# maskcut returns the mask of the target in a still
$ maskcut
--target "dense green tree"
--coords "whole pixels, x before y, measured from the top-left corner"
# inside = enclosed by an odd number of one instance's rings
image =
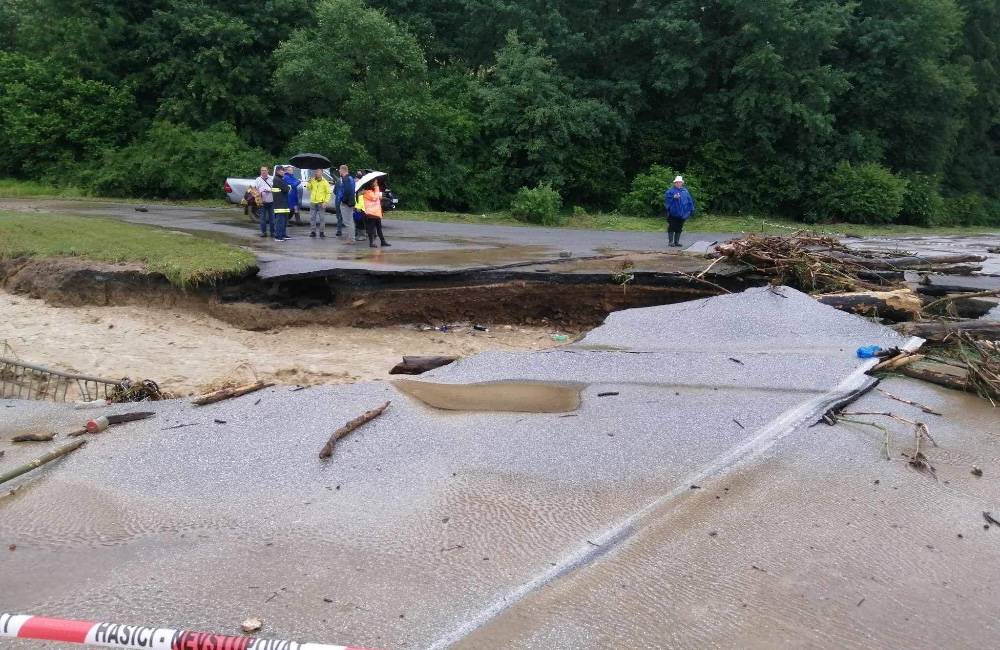
[[[481,123],[488,146],[485,173],[498,182],[497,192],[547,182],[575,202],[615,202],[618,194],[609,194],[609,189],[619,187],[622,180],[621,166],[624,125],[617,114],[602,101],[577,96],[571,83],[559,70],[554,59],[544,54],[541,46],[523,42],[511,31],[503,49],[498,52],[495,67],[487,78],[481,93],[482,101]]]
[[[954,163],[946,172],[948,187],[957,192],[982,192],[988,196],[1000,199],[1000,4],[995,0],[962,0],[961,4],[966,13],[961,57],[970,67],[975,89],[966,106],[965,119],[956,145]]]
[[[962,111],[966,99],[973,90],[967,64],[959,63],[956,51],[965,15],[953,0],[859,0],[849,28],[842,37],[843,67],[850,75],[851,90],[842,97],[836,109],[842,137],[856,149],[842,152],[848,157],[857,160],[881,160],[896,171],[939,173],[950,158],[962,120]]]
[[[7,121],[20,129],[2,137],[26,143],[35,136],[47,153],[15,155],[64,175],[72,162],[133,139],[137,146],[151,146],[150,125],[164,119],[194,138],[228,123],[244,141],[281,155],[301,146],[386,169],[409,204],[461,210],[505,206],[517,188],[549,181],[571,205],[618,205],[623,186],[653,164],[687,171],[712,198],[712,210],[799,214],[819,204],[815,188],[827,186],[836,162],[877,163],[926,190],[939,177],[952,219],[983,219],[996,205],[976,196],[998,197],[1000,178],[1000,7],[995,0],[636,0],[175,0],[8,0],[0,4],[0,51],[18,54],[50,71],[39,95],[64,93],[72,101],[112,88],[111,99],[92,97],[117,130],[108,133],[92,123],[88,108],[55,107],[49,114],[29,96]],[[902,218],[927,223],[940,198],[913,190]],[[0,80],[6,97],[20,97],[31,69]],[[33,112],[42,120],[36,134],[20,120]],[[136,98],[123,122],[118,106]],[[74,124],[61,136],[53,124]]]
[[[471,139],[471,113],[467,101],[444,102],[434,90],[421,47],[412,34],[381,11],[367,7],[361,0],[326,0],[317,5],[314,22],[294,32],[278,49],[275,82],[295,108],[295,115],[305,117],[333,115],[350,128],[350,141],[365,147],[381,169],[396,174],[395,187],[407,190],[411,205],[428,204],[451,205],[467,203],[466,197],[459,196],[469,166],[464,162]],[[329,151],[336,158],[343,152]]]
[[[116,88],[102,82],[83,79],[74,73],[44,60],[36,61],[24,55],[0,52],[0,147],[5,153],[0,162],[0,172],[17,176],[26,174],[30,176],[67,174],[78,163],[98,154],[102,149],[120,142],[127,133],[133,107],[133,100],[128,88]]]

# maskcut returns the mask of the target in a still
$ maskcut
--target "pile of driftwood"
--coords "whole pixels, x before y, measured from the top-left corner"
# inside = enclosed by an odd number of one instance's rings
[[[991,298],[1000,295],[1000,290],[971,291],[961,288],[962,283],[950,281],[930,287],[929,276],[922,275],[924,282],[906,282],[905,271],[942,276],[969,275],[981,269],[980,264],[985,258],[972,254],[914,255],[900,251],[861,251],[850,248],[836,238],[801,232],[790,236],[752,235],[717,246],[720,256],[745,265],[774,284],[785,284],[810,293],[820,302],[842,310],[892,323],[899,333],[925,338],[932,353],[901,354],[880,364],[877,370],[898,372],[953,388],[974,392],[994,402],[1000,398],[1000,321],[978,319],[997,304]]]
[[[930,255],[916,256],[900,251],[863,251],[849,248],[835,237],[800,232],[789,236],[752,235],[725,243],[715,247],[721,256],[752,267],[754,271],[767,276],[776,284],[786,284],[807,292],[822,292],[872,290],[899,285],[904,280],[904,271],[911,270],[945,273],[970,273],[979,267],[969,265],[983,261],[984,257],[967,254]]]

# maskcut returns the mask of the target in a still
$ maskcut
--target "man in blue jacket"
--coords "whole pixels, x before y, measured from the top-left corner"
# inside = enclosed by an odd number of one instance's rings
[[[293,169],[291,166],[285,168],[284,180],[289,184],[288,196],[289,220],[293,220],[297,224],[301,224],[301,218],[299,212],[299,202],[298,189],[301,182],[296,175],[292,173]]]
[[[685,221],[695,214],[695,201],[685,186],[682,176],[678,175],[673,182],[673,186],[667,189],[664,194],[664,206],[667,214],[669,246],[681,247],[679,240]]]
[[[353,244],[356,239],[356,229],[353,214],[356,196],[356,189],[354,178],[350,175],[348,166],[344,164],[339,167],[340,182],[336,186],[335,198],[339,206],[338,225],[338,236],[341,236],[341,228],[347,227],[347,236],[343,243]]]

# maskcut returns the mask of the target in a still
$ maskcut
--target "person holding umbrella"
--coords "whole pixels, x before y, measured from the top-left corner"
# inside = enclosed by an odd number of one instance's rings
[[[381,204],[382,194],[378,179],[374,179],[368,183],[362,194],[364,206],[366,229],[370,248],[376,248],[374,241],[376,231],[382,247],[387,247],[392,246],[386,240],[383,234],[382,227],[382,208]]]

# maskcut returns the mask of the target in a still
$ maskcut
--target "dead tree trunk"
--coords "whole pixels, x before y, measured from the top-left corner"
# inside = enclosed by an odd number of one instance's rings
[[[941,321],[931,321],[902,323],[895,325],[894,329],[903,335],[916,336],[934,342],[942,342],[946,338],[963,332],[974,338],[992,341],[1000,341],[1000,321],[967,320],[949,322]]]
[[[921,300],[911,291],[907,289],[892,291],[875,291],[820,295],[816,297],[819,302],[837,309],[865,316],[877,316],[895,322],[910,321],[919,317],[922,305]]]

